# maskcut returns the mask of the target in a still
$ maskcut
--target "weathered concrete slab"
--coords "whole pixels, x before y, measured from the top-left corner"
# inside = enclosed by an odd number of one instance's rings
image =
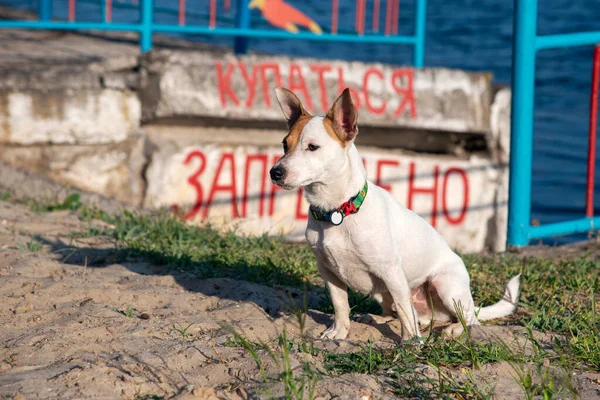
[[[511,118],[511,91],[509,87],[501,87],[495,94],[491,110],[491,128],[488,145],[491,157],[494,163],[502,167],[504,173],[498,177],[498,189],[495,194],[494,202],[497,206],[495,207],[496,213],[494,220],[495,225],[489,228],[496,230],[495,239],[496,243],[502,243],[502,247],[489,246],[496,251],[504,251],[507,237],[508,211],[509,181],[509,176],[508,169],[510,156]]]
[[[488,143],[488,147],[494,160],[501,163],[508,163],[510,156],[511,120],[511,91],[510,87],[501,87],[495,92],[490,111],[491,128]]]
[[[137,95],[133,92],[110,89],[84,90],[67,89],[63,90],[39,91],[34,90],[0,92],[0,143],[26,145],[43,143],[60,144],[101,144],[121,142],[139,126],[141,109]]]
[[[0,146],[0,159],[5,163],[11,166],[20,168],[28,172],[40,174],[64,185],[73,186],[80,189],[104,195],[133,206],[141,206],[145,185],[143,178],[143,171],[146,165],[144,150],[145,138],[133,137],[122,143],[106,145],[64,145]]]
[[[185,52],[158,50],[146,56],[143,63],[147,75],[143,95],[144,119],[180,116],[230,118],[242,120],[281,120],[280,114],[274,94],[274,87],[286,86],[298,94],[306,109],[315,114],[324,114],[345,87],[349,86],[361,114],[359,122],[364,126],[399,126],[447,131],[484,133],[489,131],[489,111],[491,95],[491,74],[444,69],[417,69],[376,64],[256,55],[238,56],[228,52]]]
[[[179,145],[174,140],[156,144],[146,176],[147,186],[145,206],[149,208],[165,207],[179,210],[192,223],[208,222],[235,228],[242,233],[259,234],[283,234],[293,240],[303,240],[308,206],[299,192],[287,192],[271,185],[267,171],[281,155],[281,149],[277,146],[211,144]],[[453,247],[465,252],[477,252],[486,249],[503,250],[504,240],[498,237],[497,227],[506,221],[497,220],[498,210],[507,206],[497,201],[499,193],[505,190],[503,178],[507,171],[485,158],[475,157],[465,160],[444,156],[425,156],[393,151],[384,151],[372,148],[358,148],[364,158],[369,178],[390,191],[399,202],[420,214],[440,232]]]
[[[138,64],[139,48],[133,41],[129,42],[121,40],[108,40],[104,38],[58,31],[42,31],[10,30],[2,29],[0,33],[0,67],[6,68],[10,67],[17,68],[25,66],[47,66],[65,64],[73,66],[85,65],[96,69],[121,70],[134,68]]]
[[[85,65],[62,64],[58,65],[33,64],[24,69],[4,66],[0,62],[0,91],[39,91],[43,92],[72,89],[77,90],[92,90],[107,89],[130,90],[135,91],[139,85],[139,74],[131,70],[112,71],[108,70],[94,70]]]
[[[81,190],[75,187],[68,187],[52,180],[41,174],[30,173],[22,169],[0,162],[0,190],[11,195],[11,199],[27,200],[32,199],[42,202],[52,201],[61,202],[65,200],[68,196],[74,193],[79,194],[81,202],[87,206],[96,208],[112,215],[118,214],[122,212],[126,209],[135,209],[136,212],[147,213],[151,211],[146,210],[142,210],[135,206],[129,205],[96,193]]]

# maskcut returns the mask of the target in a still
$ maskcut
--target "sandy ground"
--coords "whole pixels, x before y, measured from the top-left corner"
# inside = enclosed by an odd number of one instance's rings
[[[291,298],[301,296],[299,292],[228,279],[197,279],[182,272],[164,273],[164,269],[143,263],[115,263],[109,250],[112,245],[97,238],[82,239],[72,242],[66,237],[71,233],[87,229],[91,223],[67,212],[44,214],[32,213],[24,206],[0,201],[0,398],[28,399],[83,398],[114,399],[175,398],[259,398],[284,395],[284,384],[275,380],[283,370],[263,350],[260,354],[267,376],[276,382],[266,383],[250,353],[242,348],[229,345],[232,334],[223,326],[230,325],[249,340],[271,343],[276,350],[278,337],[285,327],[290,338],[300,341],[301,334],[297,317],[287,312]],[[373,326],[353,320],[349,339],[343,342],[314,340],[331,322],[331,316],[310,310],[305,321],[304,334],[318,348],[334,352],[348,352],[364,345],[370,336],[376,346],[391,346],[398,330],[398,325]],[[390,377],[385,375],[346,374],[339,376],[325,376],[317,382],[316,398],[394,398]],[[524,397],[513,377],[514,372],[506,363],[485,366],[475,374],[477,378],[495,384],[498,398],[516,399]],[[600,385],[600,375],[578,374],[573,380],[583,398],[597,398]],[[483,341],[486,335],[510,337],[518,334],[519,328],[490,326],[475,334]],[[297,367],[308,358],[315,368],[322,370],[322,357],[294,351],[291,355],[291,367]],[[34,252],[26,247],[33,236],[45,244]],[[432,369],[425,366],[419,373],[434,376]],[[462,371],[447,371],[461,380]],[[184,335],[176,331],[192,324]],[[73,254],[71,247],[82,249]]]

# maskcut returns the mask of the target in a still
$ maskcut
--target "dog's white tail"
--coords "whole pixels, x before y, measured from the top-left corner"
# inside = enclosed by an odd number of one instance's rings
[[[516,309],[520,291],[520,274],[511,279],[506,285],[503,298],[498,302],[490,306],[478,308],[476,310],[477,319],[481,321],[489,320],[507,316],[513,313]]]

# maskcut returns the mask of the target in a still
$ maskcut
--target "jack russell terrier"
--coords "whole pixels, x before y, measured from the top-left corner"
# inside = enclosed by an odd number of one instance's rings
[[[302,186],[310,207],[306,238],[316,258],[319,271],[328,288],[335,311],[334,324],[322,333],[322,338],[343,339],[347,337],[350,325],[347,287],[370,295],[380,303],[385,316],[397,315],[401,323],[403,340],[420,336],[419,323],[423,328],[434,321],[453,322],[443,332],[446,336],[457,337],[464,331],[459,314],[467,326],[478,325],[480,320],[487,320],[507,316],[515,311],[519,293],[519,276],[514,277],[506,284],[504,298],[494,305],[480,308],[474,306],[470,288],[470,278],[462,259],[453,252],[437,231],[418,215],[401,205],[385,190],[366,179],[366,172],[354,143],[358,132],[357,123],[358,113],[347,88],[337,99],[325,117],[312,116],[303,107],[297,96],[287,89],[277,87],[276,96],[290,129],[283,141],[284,156],[269,170],[272,182],[284,189],[291,190]]]

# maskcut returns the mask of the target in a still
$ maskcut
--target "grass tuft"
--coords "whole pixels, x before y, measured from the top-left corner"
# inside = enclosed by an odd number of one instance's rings
[[[28,200],[29,206],[32,211],[36,212],[40,212],[67,211],[76,211],[80,209],[83,205],[80,198],[80,194],[74,193],[67,196],[63,201],[59,201],[49,202],[50,201],[39,202],[32,200]]]

